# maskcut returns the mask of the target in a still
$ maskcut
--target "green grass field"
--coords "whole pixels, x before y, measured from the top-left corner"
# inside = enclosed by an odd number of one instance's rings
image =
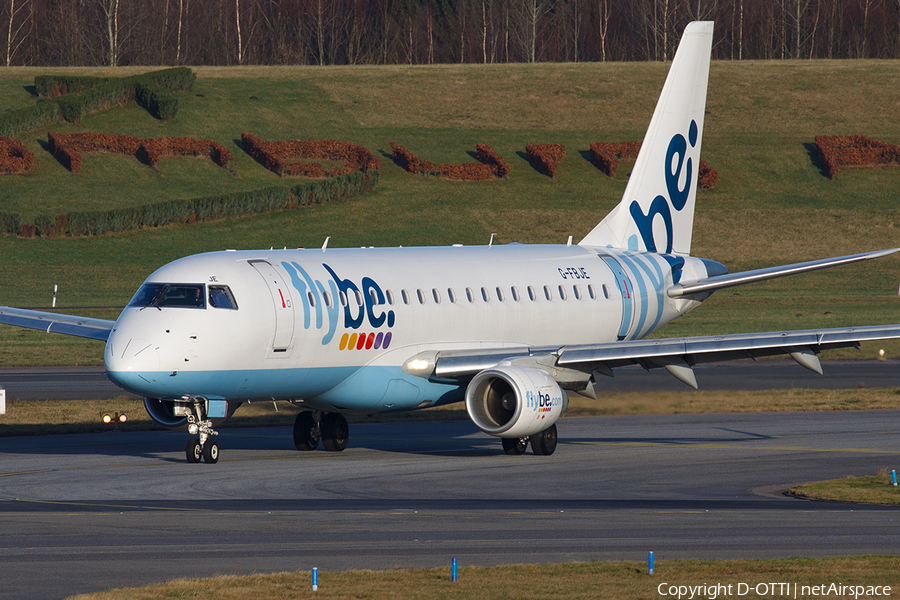
[[[309,571],[268,575],[228,576],[205,579],[181,579],[161,584],[74,596],[68,600],[153,600],[167,598],[205,598],[271,600],[307,598],[443,600],[459,599],[476,600],[523,599],[645,600],[651,598],[689,598],[692,585],[695,598],[746,598],[751,599],[785,597],[822,597],[865,598],[879,594],[883,597],[896,593],[900,558],[892,556],[862,556],[841,558],[791,558],[768,560],[655,560],[654,575],[648,575],[648,564],[635,561],[603,562],[459,568],[457,583],[451,581],[450,568],[377,571],[319,572],[318,591],[311,591],[311,575]],[[850,593],[832,585],[855,586]],[[772,587],[771,582],[788,583],[789,587]]]
[[[330,246],[484,244],[494,232],[498,242],[564,242],[569,234],[577,241],[620,200],[630,167],[627,162],[611,180],[586,159],[590,141],[641,140],[667,72],[667,64],[591,64],[563,65],[199,68],[195,88],[182,96],[178,118],[162,123],[134,105],[87,117],[81,124],[58,125],[19,136],[35,154],[35,171],[29,176],[1,176],[0,209],[30,215],[138,204],[255,188],[280,183],[235,144],[244,130],[268,139],[339,139],[360,144],[382,155],[382,178],[375,192],[337,203],[260,216],[83,239],[0,238],[0,305],[49,307],[54,284],[60,286],[58,307],[124,305],[144,278],[164,263],[191,253],[229,248],[318,246],[331,235]],[[833,181],[824,176],[810,149],[816,134],[865,134],[890,143],[900,143],[900,63],[893,61],[713,62],[702,156],[721,174],[716,189],[699,191],[692,254],[721,261],[734,271],[900,245],[900,170],[845,170]],[[699,309],[658,332],[662,336],[889,323],[898,322],[898,257],[720,292]],[[235,157],[231,171],[199,159],[163,159],[156,170],[123,156],[87,154],[81,173],[69,173],[45,150],[47,129],[208,138],[226,145]],[[476,143],[487,142],[513,165],[508,181],[463,183],[413,177],[395,166],[386,154],[394,140],[423,158],[440,162],[471,162]],[[101,344],[3,327],[0,333],[0,365],[94,365],[102,363]],[[35,74],[60,70],[13,68],[0,72],[0,109],[22,107],[34,101],[27,92]],[[523,157],[528,142],[564,143],[569,151],[555,182],[535,172]],[[884,347],[890,356],[900,354],[899,343],[865,346],[865,357]],[[83,74],[131,74],[133,69],[71,69]],[[114,319],[117,310],[84,313]]]

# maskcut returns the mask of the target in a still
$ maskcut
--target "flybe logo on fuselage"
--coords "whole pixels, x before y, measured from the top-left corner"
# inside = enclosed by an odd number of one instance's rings
[[[526,408],[530,408],[539,413],[550,412],[553,406],[558,406],[562,401],[562,396],[552,397],[550,393],[550,388],[546,388],[547,391],[537,390],[537,392],[530,390],[526,391]]]
[[[677,134],[671,139],[667,149],[664,167],[665,180],[668,199],[662,195],[657,195],[650,205],[647,214],[644,214],[638,201],[632,201],[629,207],[630,212],[648,252],[663,252],[667,254],[672,252],[674,237],[673,222],[671,208],[678,212],[684,209],[692,190],[694,169],[693,158],[686,157],[689,143],[691,148],[696,147],[699,137],[699,131],[696,122],[692,119],[689,128],[687,141],[682,134]],[[664,246],[657,244],[653,232],[653,221],[657,215],[662,217],[666,231],[666,238]],[[683,186],[678,185],[683,178]]]
[[[305,269],[296,262],[283,261],[282,265],[290,276],[293,287],[298,291],[303,305],[305,329],[310,329],[314,317],[316,330],[328,327],[321,341],[322,345],[328,345],[333,339],[341,320],[343,328],[350,330],[341,336],[340,350],[382,349],[390,345],[392,333],[379,331],[355,331],[369,328],[377,330],[385,326],[392,328],[395,321],[395,311],[380,308],[385,302],[385,293],[374,280],[364,276],[358,285],[349,279],[342,279],[327,263],[322,265],[331,277],[324,283],[312,278]],[[330,292],[327,302],[325,295]]]

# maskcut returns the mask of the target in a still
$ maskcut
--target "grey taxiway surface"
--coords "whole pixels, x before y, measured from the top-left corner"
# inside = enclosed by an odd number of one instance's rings
[[[184,462],[185,434],[173,432],[111,432],[102,434],[0,439],[0,599],[60,598],[69,594],[192,576],[319,569],[321,585],[331,569],[448,566],[452,556],[462,565],[558,562],[572,560],[643,560],[654,550],[659,569],[666,559],[846,555],[865,553],[900,554],[899,509],[820,503],[787,498],[780,493],[794,482],[876,473],[881,468],[900,468],[899,411],[866,412],[653,416],[565,419],[559,422],[561,443],[553,456],[504,456],[498,440],[482,434],[469,422],[396,423],[352,425],[350,446],[341,454],[295,451],[287,428],[223,430],[219,440],[223,454],[217,466]]]

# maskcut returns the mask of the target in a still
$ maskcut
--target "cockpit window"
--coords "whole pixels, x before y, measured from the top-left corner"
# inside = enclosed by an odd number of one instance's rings
[[[230,289],[228,286],[215,286],[211,285],[208,286],[209,300],[209,305],[215,308],[237,310],[238,306]]]
[[[171,284],[149,283],[143,285],[138,291],[128,306],[145,308],[150,307],[162,308],[166,307],[205,308],[206,304],[203,284]]]

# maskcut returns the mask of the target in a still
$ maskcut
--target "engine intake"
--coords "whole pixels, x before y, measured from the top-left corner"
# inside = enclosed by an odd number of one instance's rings
[[[529,367],[501,366],[482,371],[474,377],[467,387],[465,399],[467,411],[471,419],[480,430],[491,435],[507,438],[526,437],[544,430],[551,426],[567,408],[568,398],[557,382],[544,371]]]

